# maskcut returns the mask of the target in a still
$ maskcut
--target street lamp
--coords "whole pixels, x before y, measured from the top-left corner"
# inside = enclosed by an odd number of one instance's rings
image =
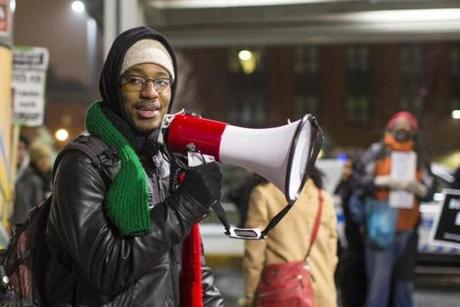
[[[86,38],[87,70],[87,76],[86,80],[89,87],[95,84],[96,69],[97,43],[97,25],[95,19],[88,14],[85,7],[85,2],[78,0],[71,2],[71,8],[74,13],[80,15],[79,18],[83,18],[86,23]]]
[[[73,1],[71,5],[72,10],[76,13],[83,13],[85,10],[85,6],[83,2],[81,1]]]
[[[67,140],[69,136],[69,132],[66,129],[62,128],[60,129],[58,129],[55,133],[55,138],[59,141],[63,142]]]
[[[460,109],[458,110],[453,110],[451,114],[451,117],[454,119],[460,119]]]
[[[9,4],[10,10],[12,13],[15,11],[16,5],[16,0],[10,0]]]

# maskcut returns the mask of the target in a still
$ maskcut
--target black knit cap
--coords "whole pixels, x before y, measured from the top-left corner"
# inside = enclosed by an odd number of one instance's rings
[[[121,83],[121,78],[120,73],[123,60],[128,49],[136,42],[143,39],[153,39],[158,41],[163,44],[171,57],[174,68],[175,81],[172,85],[171,92],[171,98],[168,109],[168,113],[170,112],[174,98],[176,90],[178,74],[177,73],[177,64],[174,51],[168,40],[160,33],[149,27],[143,26],[139,27],[133,28],[122,33],[116,38],[111,47],[101,73],[99,84],[99,90],[104,103],[108,106],[119,116],[126,121],[126,116],[123,110],[123,104],[120,85]]]

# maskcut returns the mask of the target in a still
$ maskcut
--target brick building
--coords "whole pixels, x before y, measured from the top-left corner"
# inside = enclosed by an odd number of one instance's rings
[[[435,157],[460,149],[460,138],[454,137],[460,130],[460,121],[451,118],[451,111],[460,108],[460,44],[453,42],[430,42],[426,43],[400,43],[276,46],[245,48],[252,51],[258,62],[253,72],[245,72],[237,54],[242,48],[180,48],[183,66],[187,66],[187,78],[178,98],[179,105],[195,108],[205,116],[248,127],[267,127],[285,124],[287,118],[297,119],[307,112],[317,117],[334,152],[354,148],[363,148],[379,138],[389,117],[399,110],[408,110],[417,115],[421,123],[428,152]]]
[[[207,117],[246,127],[271,127],[284,124],[288,118],[297,120],[302,114],[311,113],[317,116],[327,136],[326,150],[332,157],[339,152],[363,149],[381,136],[384,125],[392,114],[403,109],[414,112],[420,119],[426,146],[431,157],[437,158],[460,150],[460,120],[451,118],[452,110],[460,110],[460,7],[457,1],[450,0],[374,1],[283,1],[282,5],[275,5],[270,1],[247,1],[248,5],[233,6],[227,1],[164,1],[160,0],[140,1],[105,0],[101,1],[85,1],[98,26],[97,58],[84,61],[72,59],[76,70],[69,69],[69,60],[63,67],[59,60],[59,49],[71,47],[73,53],[85,58],[87,46],[66,42],[68,35],[56,42],[51,35],[34,35],[28,15],[19,18],[28,8],[24,3],[18,2],[15,30],[18,44],[39,44],[34,38],[55,49],[56,56],[51,56],[50,65],[61,76],[67,71],[67,79],[80,75],[84,77],[73,80],[49,82],[48,87],[46,125],[52,134],[59,127],[68,129],[72,138],[83,130],[84,109],[97,97],[97,77],[102,64],[102,39],[106,49],[111,37],[124,28],[141,24],[149,25],[166,34],[172,41],[180,57],[180,69],[179,94],[176,100],[176,109],[183,107]],[[49,16],[48,33],[63,33],[53,22],[59,20]],[[53,14],[64,15],[64,6],[59,0],[47,0],[46,3],[59,3],[60,11]],[[87,30],[83,21],[75,20],[80,34]],[[110,9],[119,11],[110,15]]]

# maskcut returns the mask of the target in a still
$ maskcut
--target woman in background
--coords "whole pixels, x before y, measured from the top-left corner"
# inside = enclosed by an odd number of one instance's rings
[[[290,211],[268,235],[265,240],[249,240],[245,242],[245,252],[243,262],[245,289],[244,305],[252,306],[257,295],[257,289],[264,267],[271,264],[303,260],[309,246],[311,232],[318,210],[319,202],[321,192],[323,203],[319,229],[308,259],[308,263],[311,270],[315,307],[332,307],[337,306],[337,298],[334,277],[337,261],[337,245],[336,216],[332,198],[322,187],[321,173],[316,168],[314,174],[306,183],[299,198]],[[264,228],[275,215],[286,206],[287,201],[284,194],[271,183],[265,182],[255,187],[251,193],[246,223],[246,227],[253,228]]]

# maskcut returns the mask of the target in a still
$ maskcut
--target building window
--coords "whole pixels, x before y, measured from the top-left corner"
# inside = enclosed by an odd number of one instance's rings
[[[453,110],[460,110],[460,85],[459,87],[460,81],[460,44],[452,44],[449,49],[449,94],[448,98],[449,110],[449,114]]]
[[[363,73],[367,74],[369,70],[369,48],[366,46],[351,46],[346,49],[347,55],[347,67],[349,72],[355,73]]]
[[[313,74],[317,74],[319,69],[319,55],[318,48],[314,46],[300,46],[294,48],[295,65],[294,68],[296,74],[306,74],[304,73]]]
[[[449,69],[450,75],[456,76],[460,76],[460,45],[456,44],[454,44],[450,46],[449,51]]]
[[[353,125],[358,124],[366,124],[370,119],[371,110],[370,109],[370,68],[369,70],[370,56],[369,47],[365,46],[361,46],[351,46],[347,47],[346,52],[348,84],[348,90],[346,100],[345,102],[346,116],[348,122]]]
[[[370,114],[369,106],[369,102],[368,97],[364,96],[349,96],[346,100],[346,107],[347,117],[350,122],[356,124],[362,123],[366,123],[369,119],[369,112]]]
[[[422,47],[416,44],[410,44],[402,47],[401,65],[404,82],[403,94],[400,103],[400,108],[411,112],[420,117],[423,110],[423,98],[421,94],[421,91],[424,85],[421,83],[424,82],[423,74],[424,76],[423,67],[428,63],[424,63],[425,59],[424,53]]]
[[[298,95],[294,98],[294,108],[295,114],[303,115],[306,114],[312,114],[316,116],[318,115],[319,111],[319,101],[318,97],[314,96]]]
[[[298,46],[294,48],[295,95],[294,98],[294,113],[299,116],[309,113],[319,117],[320,113],[319,84],[319,49],[315,46]]]
[[[267,117],[265,104],[267,100],[265,88],[266,80],[266,51],[262,48],[235,48],[230,50],[229,55],[228,67],[230,75],[229,84],[230,88],[229,97],[229,112],[228,116],[229,120],[232,124],[250,127],[257,127],[264,126]]]

